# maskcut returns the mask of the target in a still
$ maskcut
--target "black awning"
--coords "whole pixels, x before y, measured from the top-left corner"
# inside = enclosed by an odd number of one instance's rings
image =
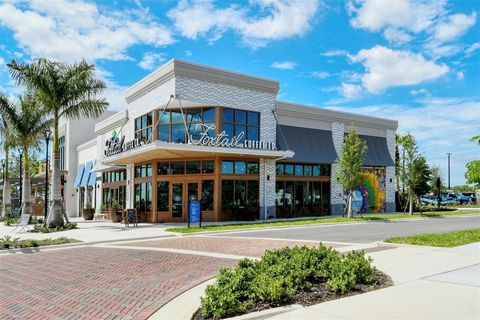
[[[371,136],[363,135],[359,135],[360,138],[366,142],[368,148],[366,153],[364,157],[363,165],[368,166],[396,166],[390,155],[387,144],[386,138],[382,137]]]
[[[328,130],[313,129],[309,128],[287,126],[283,125],[277,125],[277,148],[280,150],[290,150],[295,152],[294,157],[287,159],[300,162],[330,163],[334,163],[338,157],[334,147],[332,136],[332,132]]]

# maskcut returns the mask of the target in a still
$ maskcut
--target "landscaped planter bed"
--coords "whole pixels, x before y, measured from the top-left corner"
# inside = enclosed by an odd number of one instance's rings
[[[202,299],[202,307],[192,316],[194,320],[209,319],[221,319],[291,304],[298,304],[307,306],[387,287],[393,284],[391,277],[373,268],[371,259],[366,259],[363,252],[354,252],[342,254],[332,249],[321,246],[317,248],[300,247],[279,249],[266,252],[260,261],[254,261],[247,259],[241,259],[236,267],[221,270],[215,283],[207,287],[206,292]]]

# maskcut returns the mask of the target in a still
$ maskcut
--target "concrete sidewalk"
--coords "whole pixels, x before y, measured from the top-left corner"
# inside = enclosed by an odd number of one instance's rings
[[[392,277],[396,285],[385,289],[302,308],[268,318],[277,320],[284,319],[480,319],[480,243],[477,243],[450,249],[428,247],[402,246],[396,249],[376,252],[370,254],[378,268]]]

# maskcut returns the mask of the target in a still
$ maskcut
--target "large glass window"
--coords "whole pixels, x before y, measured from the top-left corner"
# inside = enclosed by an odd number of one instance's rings
[[[123,170],[115,170],[107,172],[102,173],[102,182],[104,183],[108,183],[121,182],[126,180],[126,170],[122,169]]]
[[[181,161],[176,161],[178,162],[171,162],[171,174],[175,174],[173,175],[180,174],[185,174],[185,162]]]
[[[157,184],[157,211],[168,211],[169,209],[169,182],[167,181],[158,181]]]
[[[135,119],[135,138],[141,139],[140,140],[144,143],[150,143],[152,140],[152,129],[153,119],[152,117],[153,113],[149,113]]]
[[[311,216],[328,215],[330,211],[330,182],[326,181],[288,181],[276,180],[276,195],[277,217],[282,218],[290,217]]]
[[[213,211],[214,207],[214,181],[212,180],[203,180],[202,183],[201,207],[203,211]]]
[[[280,162],[276,164],[276,174],[279,176],[289,176],[293,175],[298,176],[317,176],[315,177],[324,176],[330,176],[330,164],[314,164],[292,163],[286,163]]]
[[[152,165],[150,164],[141,164],[143,165],[139,165],[135,166],[135,178],[151,177],[152,175]]]
[[[198,160],[194,161],[178,161],[168,162],[166,161],[157,163],[157,175],[168,175],[199,174],[209,174],[214,173],[215,167],[214,160]]]
[[[205,107],[201,108],[188,108],[183,110],[183,115],[181,109],[174,109],[163,111],[162,110],[158,111],[159,124],[158,125],[158,139],[161,141],[179,143],[186,143],[189,135],[195,140],[199,139],[206,126],[210,126],[215,125],[215,107]],[[215,135],[215,129],[208,132],[211,136]]]
[[[232,214],[232,219],[236,220],[253,219],[258,218],[259,192],[259,180],[240,180],[222,180],[222,212]]]
[[[203,160],[202,163],[202,173],[214,173],[214,167],[215,169],[214,161],[212,160]]]
[[[187,161],[186,164],[187,174],[200,174],[201,172],[201,161]]]
[[[247,162],[243,161],[223,160],[222,163],[222,173],[225,174],[234,174],[238,175],[253,174],[258,174],[259,172],[259,163],[254,161]]]
[[[239,136],[243,131],[243,135],[239,142],[244,143],[246,139],[255,141],[259,141],[260,131],[260,113],[252,111],[238,110],[239,109],[222,108],[222,130],[226,132],[228,137]]]
[[[140,214],[148,212],[151,212],[152,208],[152,183],[150,182],[145,182],[147,183],[143,183],[135,184],[135,208],[137,209]]]

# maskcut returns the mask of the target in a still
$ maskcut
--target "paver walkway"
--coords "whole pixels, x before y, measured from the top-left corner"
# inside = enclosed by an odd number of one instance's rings
[[[220,268],[234,264],[235,260],[174,253],[92,247],[44,251],[32,254],[20,254],[0,257],[0,319],[141,319],[146,319],[166,302],[188,289],[214,276]]]

